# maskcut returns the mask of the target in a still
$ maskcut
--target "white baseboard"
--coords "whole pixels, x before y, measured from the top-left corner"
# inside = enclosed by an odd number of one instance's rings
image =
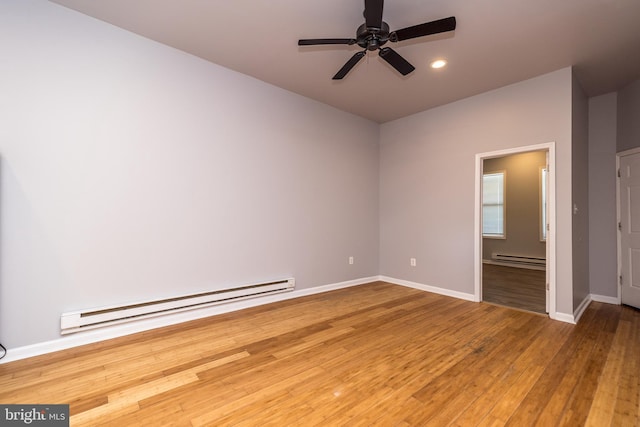
[[[305,289],[303,289],[286,294],[289,297],[284,299],[289,299],[312,295],[326,292],[360,285],[374,282],[380,280],[378,276],[373,276],[369,277],[363,278],[331,284]]]
[[[606,296],[594,294],[587,295],[576,309],[573,314],[563,313],[556,313],[555,317],[552,318],[555,320],[562,321],[568,323],[577,324],[591,302],[598,302],[616,305],[620,305],[620,300],[615,297]]]
[[[460,292],[438,287],[422,284],[405,280],[392,278],[385,276],[379,276],[379,280],[394,284],[413,288],[429,292],[447,296],[465,300],[469,301],[476,302],[474,294]]]
[[[555,320],[563,321],[564,322],[573,324],[577,324],[584,313],[588,307],[592,300],[591,294],[588,294],[581,302],[577,308],[575,309],[573,314],[563,313],[556,313]]]
[[[591,300],[595,302],[608,303],[606,304],[620,305],[621,303],[620,299],[617,297],[613,297],[594,294],[590,294]]]
[[[203,318],[267,304],[311,295],[373,282],[379,280],[379,276],[374,276],[325,285],[278,294],[187,311],[154,318],[147,319],[66,335],[54,340],[13,348],[8,348],[6,356],[0,360],[1,364],[58,351],[154,329]]]
[[[588,294],[582,301],[579,305],[574,311],[574,323],[578,323],[585,310],[587,309],[592,300],[591,295],[592,294]]]
[[[572,324],[576,324],[575,318],[573,314],[564,313],[558,312],[556,312],[554,317],[551,318],[554,320]]]
[[[591,302],[598,302],[610,304],[615,305],[620,305],[620,300],[615,297],[606,296],[594,294],[588,294],[574,312],[574,323],[578,323],[581,317],[588,307]]]

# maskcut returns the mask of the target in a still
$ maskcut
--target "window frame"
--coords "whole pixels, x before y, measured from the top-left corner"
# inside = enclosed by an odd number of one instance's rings
[[[489,239],[497,239],[504,240],[507,238],[506,227],[507,218],[506,217],[506,186],[507,174],[506,170],[498,170],[494,171],[488,172],[483,172],[482,176],[483,180],[482,184],[482,209],[483,213],[482,232],[482,237]],[[484,190],[484,177],[487,175],[502,175],[502,234],[486,234],[484,230],[484,208],[487,204],[485,203]],[[499,206],[499,204],[491,204],[491,206]]]

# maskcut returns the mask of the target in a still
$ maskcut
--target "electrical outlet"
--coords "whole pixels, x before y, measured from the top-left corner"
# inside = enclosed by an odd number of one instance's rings
[[[348,260],[349,264],[349,265],[353,265],[354,263],[354,257],[352,256],[350,256]]]
[[[417,266],[416,265],[416,258],[410,258],[410,265],[413,267]]]

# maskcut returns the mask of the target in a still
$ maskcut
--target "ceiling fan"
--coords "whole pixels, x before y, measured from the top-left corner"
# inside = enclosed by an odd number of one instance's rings
[[[456,17],[449,17],[401,29],[390,32],[388,24],[382,20],[384,0],[365,0],[365,8],[363,14],[366,22],[358,27],[355,38],[299,39],[298,46],[323,45],[352,45],[356,44],[365,50],[355,53],[338,72],[334,75],[333,80],[343,79],[352,68],[365,56],[367,51],[379,50],[379,56],[403,75],[411,73],[416,68],[390,47],[381,47],[388,42],[395,42],[456,30]]]

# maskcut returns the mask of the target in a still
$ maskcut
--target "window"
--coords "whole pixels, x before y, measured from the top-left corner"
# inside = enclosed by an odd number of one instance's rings
[[[547,226],[546,228],[547,220],[547,168],[541,168],[540,171],[540,219],[541,217],[540,226],[540,241],[546,241],[547,235]]]
[[[503,171],[483,175],[483,237],[498,238],[505,238],[505,200],[504,196],[505,182],[505,172]]]

